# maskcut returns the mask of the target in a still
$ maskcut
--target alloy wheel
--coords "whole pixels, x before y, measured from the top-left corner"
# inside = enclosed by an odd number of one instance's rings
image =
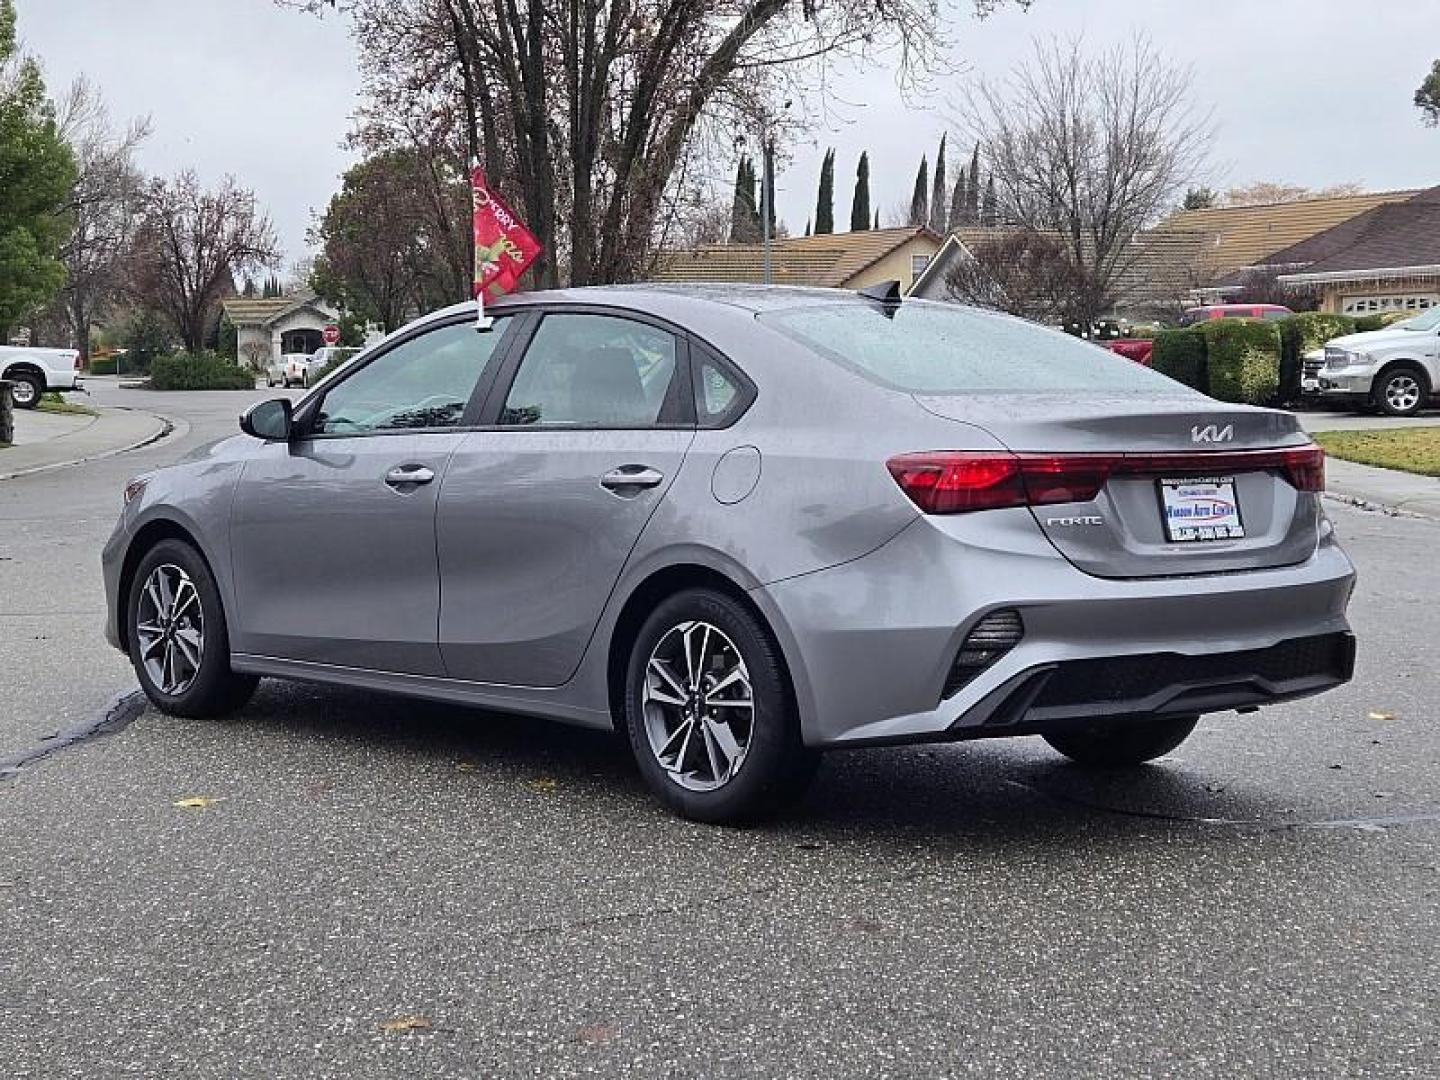
[[[730,782],[744,764],[754,731],[754,701],[749,671],[737,647],[725,633],[708,622],[692,621],[679,624],[664,634],[653,649],[646,666],[642,705],[645,731],[656,760],[676,784],[691,791],[713,791]]]
[[[38,393],[34,384],[24,378],[17,378],[12,384],[11,390],[13,403],[19,407],[28,407],[35,399]]]
[[[135,629],[142,663],[149,678],[162,693],[173,696],[183,694],[195,681],[203,659],[205,642],[203,611],[199,594],[193,581],[185,571],[176,565],[167,563],[156,567],[147,578],[139,596]]]
[[[1414,376],[1404,373],[1393,376],[1387,383],[1384,390],[1386,401],[1390,408],[1397,412],[1407,412],[1414,409],[1419,403],[1421,393],[1419,384]]]

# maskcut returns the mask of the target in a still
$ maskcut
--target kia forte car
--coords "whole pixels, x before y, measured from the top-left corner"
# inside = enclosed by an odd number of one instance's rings
[[[424,317],[365,352],[298,401],[264,401],[241,418],[241,433],[126,485],[122,516],[104,552],[109,641],[129,654],[144,690],[163,712],[200,717],[238,708],[263,676],[338,684],[559,719],[624,734],[651,789],[679,814],[714,822],[753,816],[802,791],[824,749],[1035,734],[1086,767],[1132,767],[1175,749],[1206,712],[1241,711],[1322,692],[1351,678],[1355,646],[1345,614],[1355,575],[1322,509],[1323,455],[1285,412],[1221,404],[1130,361],[1021,320],[959,306],[901,299],[893,286],[863,291],[699,285],[582,289],[514,296],[494,304],[485,330],[468,304]]]

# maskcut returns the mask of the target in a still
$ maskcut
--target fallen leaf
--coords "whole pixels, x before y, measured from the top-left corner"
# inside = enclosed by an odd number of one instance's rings
[[[173,806],[177,808],[192,809],[206,809],[224,799],[224,797],[195,796],[183,798],[174,802]]]
[[[399,1032],[419,1030],[429,1030],[434,1026],[429,1018],[419,1015],[406,1015],[379,1023],[380,1030],[391,1032]]]
[[[1334,770],[1343,770],[1343,764],[1339,763],[1335,763],[1328,766],[1329,769]]]
[[[583,1026],[579,1029],[576,1036],[579,1041],[587,1043],[598,1043],[610,1039],[614,1034],[614,1029],[609,1026],[597,1023]]]
[[[554,793],[558,785],[555,779],[548,777],[542,777],[528,781],[527,785],[533,792],[544,794],[549,794]]]
[[[1395,715],[1393,712],[1381,710],[1369,711],[1368,718],[1373,721],[1389,721],[1395,719]]]
[[[467,773],[472,773],[476,771],[476,767],[474,763],[467,761],[461,761],[456,763],[455,767],[457,771]]]

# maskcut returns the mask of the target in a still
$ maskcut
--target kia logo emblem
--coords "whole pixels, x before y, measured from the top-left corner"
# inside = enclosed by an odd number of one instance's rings
[[[1222,427],[1215,424],[1192,426],[1191,431],[1192,441],[1198,443],[1215,443],[1232,441],[1234,437],[1233,424],[1227,424]]]

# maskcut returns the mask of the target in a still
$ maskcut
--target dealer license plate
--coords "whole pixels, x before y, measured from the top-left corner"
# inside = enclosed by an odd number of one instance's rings
[[[1159,479],[1159,488],[1167,538],[1173,542],[1208,541],[1238,539],[1245,535],[1235,491],[1234,477],[1202,477],[1179,479]]]

